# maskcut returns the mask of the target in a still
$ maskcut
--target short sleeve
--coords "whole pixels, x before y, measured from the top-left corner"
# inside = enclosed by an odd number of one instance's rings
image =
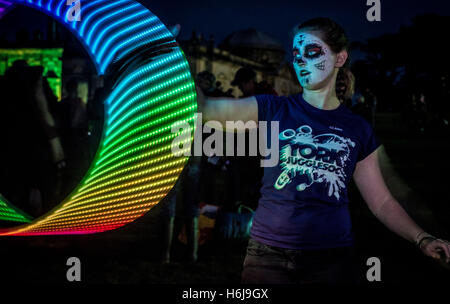
[[[361,141],[362,145],[358,156],[358,161],[360,161],[364,159],[373,152],[382,144],[375,133],[375,132],[372,127],[368,122],[364,121],[363,122],[364,134],[362,139]]]
[[[273,119],[272,118],[279,109],[280,105],[280,103],[277,96],[273,95],[255,95],[256,101],[257,99],[258,111],[258,121],[270,121]]]

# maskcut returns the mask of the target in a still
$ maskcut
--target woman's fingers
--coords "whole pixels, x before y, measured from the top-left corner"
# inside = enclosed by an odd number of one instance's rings
[[[444,251],[446,258],[446,262],[449,263],[450,261],[450,250],[449,243],[447,241],[443,240],[437,240],[438,244],[439,244],[439,248],[440,248]]]
[[[435,249],[436,248],[432,248],[430,251],[430,255],[432,258],[440,260],[441,257],[440,254],[437,253]]]
[[[427,247],[428,255],[436,259],[440,259],[442,258],[441,254],[445,255],[445,261],[448,263],[450,260],[450,249],[448,245],[448,242],[441,240],[435,240],[431,242],[430,242]]]

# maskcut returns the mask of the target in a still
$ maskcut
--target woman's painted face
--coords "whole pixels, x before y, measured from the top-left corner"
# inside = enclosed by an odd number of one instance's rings
[[[303,88],[310,89],[314,89],[326,79],[334,72],[336,58],[334,54],[325,42],[324,42],[317,36],[308,32],[300,32],[294,37],[293,44],[293,65],[300,83]]]

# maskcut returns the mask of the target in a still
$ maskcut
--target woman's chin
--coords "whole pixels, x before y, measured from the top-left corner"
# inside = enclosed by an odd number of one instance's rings
[[[304,90],[314,90],[318,89],[318,84],[316,83],[311,83],[310,81],[304,80],[299,80],[300,84]]]
[[[313,91],[322,89],[326,87],[328,82],[327,78],[321,81],[311,81],[311,79],[300,79],[299,82],[302,88],[305,90]]]

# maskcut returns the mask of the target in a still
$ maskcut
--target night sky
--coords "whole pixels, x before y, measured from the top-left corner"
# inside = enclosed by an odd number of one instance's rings
[[[293,26],[312,17],[325,16],[333,18],[346,29],[351,40],[363,41],[369,38],[383,34],[396,32],[400,26],[408,25],[412,17],[418,15],[426,13],[436,13],[442,15],[450,15],[450,1],[446,0],[381,0],[382,13],[380,22],[369,22],[366,18],[366,13],[369,8],[366,4],[367,0],[347,0],[343,1],[331,0],[304,1],[300,0],[278,0],[274,1],[262,0],[228,0],[222,1],[200,0],[178,1],[160,1],[142,0],[142,2],[166,24],[169,25],[178,23],[182,25],[181,39],[186,39],[191,36],[192,30],[196,30],[207,38],[213,33],[217,42],[222,41],[227,35],[233,31],[252,27],[270,34],[282,42],[288,52],[291,47],[288,33]]]
[[[256,28],[271,35],[281,41],[286,51],[290,55],[291,44],[289,33],[293,26],[312,17],[322,16],[331,17],[345,27],[351,41],[364,41],[369,38],[378,36],[385,33],[394,33],[402,26],[406,26],[410,24],[412,17],[427,13],[433,13],[441,15],[450,16],[450,1],[446,0],[381,0],[382,13],[380,22],[369,22],[366,18],[366,13],[369,8],[366,4],[367,0],[347,0],[343,1],[331,0],[306,1],[302,0],[277,0],[273,1],[265,0],[190,0],[186,1],[154,0],[139,0],[144,4],[167,25],[180,24],[182,28],[179,39],[184,40],[190,38],[193,30],[207,38],[213,33],[216,43],[220,43],[227,35],[237,30],[249,28]],[[0,23],[0,34],[15,36],[9,29],[23,27],[31,30],[37,27],[45,28],[46,22],[45,16],[23,9],[7,15]],[[442,31],[448,29],[436,29]]]

